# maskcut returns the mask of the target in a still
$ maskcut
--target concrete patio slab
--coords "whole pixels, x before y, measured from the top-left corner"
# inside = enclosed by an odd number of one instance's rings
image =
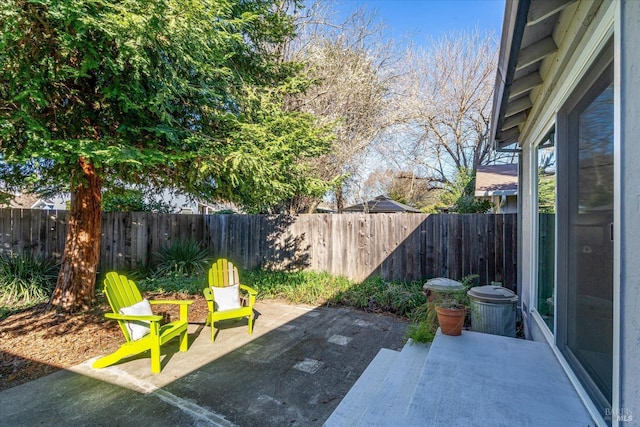
[[[400,351],[403,345],[406,323],[400,319],[343,308],[296,306],[274,301],[258,301],[256,305],[257,317],[253,335],[248,335],[246,320],[222,322],[215,343],[211,343],[209,328],[201,324],[190,324],[190,349],[185,353],[179,353],[177,340],[163,349],[162,370],[161,374],[151,374],[149,357],[138,356],[100,370],[91,368],[93,359],[67,370],[62,370],[43,378],[0,392],[0,424],[15,426],[49,425],[80,426],[148,425],[159,426],[233,426],[307,426],[322,425],[382,347]]]

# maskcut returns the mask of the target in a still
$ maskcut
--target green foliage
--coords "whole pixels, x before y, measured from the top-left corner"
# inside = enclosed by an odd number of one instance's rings
[[[200,242],[191,241],[179,242],[174,243],[170,246],[162,249],[155,254],[157,262],[153,275],[155,277],[171,277],[175,278],[182,277],[205,276],[209,267],[210,259],[206,251],[202,247]]]
[[[474,196],[466,195],[458,199],[454,207],[455,212],[460,213],[486,213],[491,209],[492,205],[490,201],[486,199],[478,200]]]
[[[411,316],[411,314],[416,308],[425,303],[425,297],[422,291],[422,282],[418,281],[411,282],[399,281],[387,281],[379,277],[370,278],[359,284],[356,284],[340,294],[334,299],[335,302],[372,311],[389,312],[403,316]]]
[[[413,310],[410,317],[412,323],[407,331],[407,337],[419,342],[430,342],[434,339],[438,326],[437,313],[435,309],[436,306],[447,308],[456,308],[462,305],[470,307],[470,300],[467,294],[468,290],[473,287],[478,285],[479,274],[471,274],[464,277],[461,282],[464,287],[461,291],[442,294],[436,294],[434,301],[425,302]]]
[[[433,322],[425,321],[421,321],[416,323],[413,323],[408,327],[406,335],[407,338],[411,338],[413,341],[423,343],[428,342],[432,342],[435,336],[437,329],[437,324]]]
[[[55,287],[58,270],[58,266],[55,260],[36,257],[28,252],[14,254],[4,254],[0,256],[0,305],[13,307],[28,306],[47,301]]]
[[[357,284],[335,298],[336,302],[372,311],[381,312],[388,312],[403,316],[411,316],[413,311],[426,301],[422,289],[422,284],[418,281],[413,282],[399,281],[387,281],[379,277],[376,277],[368,279],[361,283]]]
[[[475,171],[464,168],[460,168],[451,182],[445,186],[445,191],[441,194],[440,201],[444,206],[448,207],[453,211],[459,213],[485,213],[491,209],[491,203],[487,200],[480,200],[475,198]]]
[[[361,283],[356,283],[346,278],[325,273],[304,271],[296,272],[287,272],[257,270],[253,271],[243,271],[241,275],[242,282],[258,290],[260,298],[279,298],[296,303],[339,305],[345,305],[376,312],[388,312],[409,318],[415,309],[421,306],[425,301],[421,282],[386,281],[378,277],[368,279]]]
[[[344,305],[376,312],[387,312],[412,319],[421,319],[425,298],[422,288],[422,282],[386,281],[378,277],[368,279],[361,283],[357,283],[345,277],[332,275],[325,272],[300,271],[292,272],[261,270],[242,270],[240,274],[241,283],[258,290],[258,299],[282,299],[292,303],[300,303],[314,305]],[[148,277],[135,280],[141,291],[154,293],[167,292],[178,292],[199,295],[207,284],[206,271],[199,273],[183,274],[178,267],[179,272],[169,269],[166,274],[160,275],[157,270]],[[144,271],[127,273],[130,278],[145,274]],[[188,257],[172,255],[171,259],[183,259]],[[190,244],[188,252],[195,252]],[[169,267],[177,264],[168,262]],[[208,260],[204,267],[210,266]]]
[[[479,274],[471,274],[464,277],[461,281],[463,288],[462,290],[454,292],[436,292],[434,301],[435,305],[445,308],[454,308],[457,306],[463,305],[467,307],[470,305],[470,299],[467,293],[471,288],[478,285]]]
[[[161,277],[157,277],[153,276],[142,279],[136,282],[141,292],[156,293],[182,293],[190,295],[202,295],[202,289],[207,286],[207,277],[201,274],[196,276],[188,277],[178,275]]]
[[[329,189],[330,183],[318,178],[313,171],[315,158],[328,152],[332,137],[329,127],[316,127],[315,118],[307,114],[278,112],[267,105],[270,101],[263,99],[261,103],[262,109],[271,111],[263,123],[241,123],[232,134],[232,139],[245,142],[241,152],[229,153],[229,161],[225,165],[224,176],[231,177],[231,181],[225,187],[227,192],[218,189],[218,194],[224,199],[234,201],[244,208],[247,213],[279,213],[272,211],[283,201],[298,196],[309,196],[320,197]],[[260,169],[265,169],[262,173],[249,173]],[[219,183],[228,183],[223,180]]]
[[[333,276],[324,272],[315,272],[305,271],[291,272],[255,270],[241,272],[241,281],[257,290],[260,298],[273,298],[284,299],[290,302],[310,304],[314,305],[328,303],[338,294],[353,286],[353,282],[346,278],[339,276]]]
[[[470,274],[468,275],[463,277],[461,281],[462,284],[465,288],[467,292],[470,288],[477,286],[479,286],[479,280],[480,276],[477,274]]]
[[[479,274],[471,274],[462,278],[461,282],[464,288],[463,290],[459,292],[454,294],[454,297],[458,304],[465,305],[463,306],[470,307],[470,299],[467,293],[472,287],[479,286]]]
[[[14,199],[15,195],[11,193],[6,192],[1,189],[0,190],[0,207],[7,207],[9,206],[11,201]]]
[[[105,212],[146,212],[169,213],[173,211],[173,206],[169,203],[164,202],[159,199],[154,199],[151,195],[146,195],[142,190],[136,189],[117,189],[103,193],[102,200],[102,210]]]
[[[538,184],[538,209],[540,213],[555,213],[556,200],[555,185],[555,175],[544,175],[540,174]]]
[[[224,198],[259,211],[297,192],[318,194],[326,185],[320,180],[306,176],[309,160],[329,148],[329,129],[317,127],[312,116],[287,112],[283,106],[286,96],[305,88],[306,82],[298,76],[300,65],[282,61],[274,46],[292,37],[294,27],[291,19],[274,0],[218,0],[187,2],[168,0],[125,0],[117,2],[98,2],[91,0],[11,0],[0,3],[0,133],[1,177],[10,189],[21,188],[42,194],[72,189],[87,182],[82,163],[92,165],[105,189],[143,183],[156,188],[171,187],[203,199]]]

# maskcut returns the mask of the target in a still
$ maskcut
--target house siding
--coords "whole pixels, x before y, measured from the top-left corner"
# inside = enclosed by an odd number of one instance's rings
[[[640,231],[640,175],[638,166],[640,162],[640,145],[637,140],[640,133],[640,89],[638,82],[640,67],[640,31],[640,3],[635,0],[625,0],[618,3],[616,33],[614,49],[617,61],[615,70],[616,88],[616,130],[615,139],[617,148],[614,153],[616,166],[615,172],[616,198],[615,206],[616,214],[614,221],[615,226],[614,267],[614,319],[621,319],[614,325],[614,360],[620,360],[616,365],[614,361],[613,408],[619,411],[620,415],[633,417],[622,421],[619,425],[639,424],[640,420],[640,338],[640,246]]]
[[[638,93],[640,60],[637,46],[640,46],[640,2],[629,0],[600,2],[587,0],[577,2],[563,12],[553,35],[559,48],[555,56],[548,58],[540,70],[544,83],[531,94],[533,106],[527,120],[521,128],[520,141],[522,152],[522,258],[521,301],[526,338],[549,343],[594,418],[601,425],[607,424],[556,347],[556,337],[549,330],[536,310],[537,296],[537,151],[536,147],[555,126],[558,112],[576,89],[598,56],[614,36],[614,22],[617,26],[615,59],[616,67],[615,88],[623,105],[618,107],[616,127],[622,122],[615,144],[618,179],[616,183],[616,212],[615,257],[617,268],[614,281],[614,363],[611,425],[625,425],[614,418],[617,411],[624,415],[632,415],[635,424],[640,418],[640,388],[637,381],[640,376],[640,363],[637,356],[640,352],[640,262],[640,245],[637,238],[640,234],[640,222],[636,221],[640,213],[640,145],[636,142],[640,131],[640,97]]]
[[[542,341],[552,339],[535,310],[537,286],[536,282],[537,256],[537,171],[536,166],[537,146],[555,125],[557,113],[577,86],[595,59],[612,35],[615,12],[615,2],[601,3],[587,0],[578,2],[563,12],[554,35],[559,45],[558,55],[548,59],[542,70],[544,83],[534,95],[533,107],[528,120],[524,125],[521,135],[523,162],[523,174],[522,181],[523,189],[522,214],[523,234],[522,285],[523,316],[528,320],[525,326],[528,338]]]

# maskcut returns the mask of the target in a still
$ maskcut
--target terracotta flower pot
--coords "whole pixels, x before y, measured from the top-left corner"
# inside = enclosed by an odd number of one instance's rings
[[[453,336],[457,336],[461,335],[462,328],[464,324],[466,312],[466,306],[460,306],[460,308],[445,308],[436,306],[436,310],[440,327],[443,334]]]

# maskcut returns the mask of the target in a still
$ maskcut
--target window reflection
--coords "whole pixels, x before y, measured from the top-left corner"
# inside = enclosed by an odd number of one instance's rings
[[[555,224],[556,202],[556,163],[555,148],[549,139],[539,146],[537,159],[538,163],[538,267],[537,275],[538,297],[537,309],[550,330],[554,333],[555,285]]]
[[[613,242],[612,237],[613,215],[613,149],[614,145],[613,136],[613,83],[610,84],[590,100],[586,99],[569,118],[574,119],[577,126],[570,136],[570,144],[575,147],[578,160],[575,180],[571,180],[570,192],[577,192],[577,198],[570,197],[569,226],[569,256],[568,328],[567,345],[582,367],[606,400],[610,403],[612,384],[611,374],[613,339]]]

